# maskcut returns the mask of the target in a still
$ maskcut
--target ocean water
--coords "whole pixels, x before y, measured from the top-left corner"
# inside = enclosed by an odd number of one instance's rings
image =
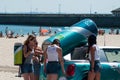
[[[18,32],[19,36],[21,34],[27,35],[28,33],[31,34],[32,34],[32,31],[36,33],[38,36],[39,34],[40,26],[30,26],[16,25],[0,25],[0,33],[2,30],[3,35],[5,35],[5,31],[7,27],[8,29],[6,30],[11,31],[15,32],[14,33],[15,36]],[[41,26],[41,29],[47,29],[48,31],[50,28],[53,34],[55,31],[58,31],[62,29],[64,27],[53,27]]]
[[[27,33],[32,34],[32,31],[36,33],[36,35],[39,35],[40,26],[31,26],[17,25],[0,25],[0,33],[2,30],[3,35],[5,35],[6,26],[7,28],[8,26],[8,31],[13,31],[15,36],[17,33],[20,35],[24,34],[25,35],[29,34]],[[64,30],[70,28],[66,26],[64,27],[65,26],[60,27],[54,26],[55,27],[41,26],[41,29],[47,29],[47,30],[51,29],[52,33],[56,32],[54,31],[58,32],[62,30]],[[107,34],[112,30],[109,28],[98,28],[106,31],[104,32]],[[117,29],[114,29],[114,31],[115,33]],[[120,29],[119,30],[120,32]]]

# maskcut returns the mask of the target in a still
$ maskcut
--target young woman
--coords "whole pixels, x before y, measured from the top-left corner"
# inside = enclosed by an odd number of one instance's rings
[[[21,71],[22,75],[24,78],[24,80],[34,80],[33,72],[32,67],[32,62],[33,64],[32,60],[34,52],[34,48],[36,40],[36,37],[32,35],[29,35],[25,42],[24,43],[23,50],[23,54],[24,60],[22,65],[21,66]]]
[[[60,62],[63,74],[65,75],[66,74],[65,71],[64,66],[64,62],[62,56],[62,49],[60,47],[60,43],[58,39],[55,39],[51,45],[49,45],[44,53],[44,70],[47,75],[47,80],[57,80],[58,78],[59,66],[60,68],[59,62]],[[47,65],[46,62],[46,61],[48,61]]]
[[[90,35],[88,38],[88,50],[89,54],[90,66],[90,70],[88,74],[88,80],[100,80],[100,73],[101,67],[100,62],[100,58],[99,53],[100,55],[99,50],[99,48],[96,43],[96,36],[94,35]]]
[[[36,40],[36,44],[34,48],[35,54],[34,52],[33,61],[33,70],[34,76],[34,80],[39,80],[40,74],[41,63],[40,65],[43,53],[42,49],[38,46],[38,42]]]

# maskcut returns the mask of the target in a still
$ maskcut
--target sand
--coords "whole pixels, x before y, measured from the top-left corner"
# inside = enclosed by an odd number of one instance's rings
[[[24,37],[14,38],[7,39],[9,38],[5,39],[7,38],[0,38],[0,80],[23,80],[22,76],[21,78],[17,77],[14,77],[17,75],[18,71],[18,66],[15,66],[14,63],[14,43],[19,42],[24,43],[25,39],[26,41],[27,36]],[[39,36],[41,37],[37,37],[37,39],[39,43],[39,45],[41,45],[43,41],[49,37],[50,36]]]
[[[103,35],[99,35],[97,38],[97,44],[100,46],[116,46],[120,47],[120,35],[114,35],[104,34],[106,35],[101,36]]]
[[[19,42],[23,43],[26,39],[27,37],[26,35],[25,37],[13,38],[10,39],[6,38],[8,39],[4,38],[0,38],[0,80],[23,80],[22,76],[21,78],[19,77],[15,77],[17,74],[18,70],[18,66],[14,66],[14,50],[13,52],[14,48],[14,43]],[[120,35],[111,35],[107,34],[105,35],[100,35],[97,37],[97,41],[98,45],[102,46],[106,45],[107,46],[119,46],[120,48],[120,41],[119,43],[120,39]],[[39,45],[41,45],[43,41],[49,37],[50,36],[39,36],[41,37],[37,37],[37,39],[39,43]]]

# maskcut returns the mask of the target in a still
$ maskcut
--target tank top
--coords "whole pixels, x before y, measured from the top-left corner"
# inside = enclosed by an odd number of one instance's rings
[[[31,53],[28,57],[25,58],[25,64],[33,64],[33,60],[32,60],[34,53],[34,48]]]
[[[95,44],[91,47],[95,47],[96,48],[95,53],[95,60],[100,60],[100,52],[98,51],[100,51],[99,47]],[[91,53],[89,51],[89,58],[91,61]]]
[[[49,45],[47,49],[48,62],[49,61],[58,61],[58,54],[57,50],[58,46],[56,45]]]

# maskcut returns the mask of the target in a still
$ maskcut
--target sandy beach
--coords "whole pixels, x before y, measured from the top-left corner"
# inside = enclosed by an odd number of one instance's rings
[[[18,66],[14,66],[14,50],[13,52],[14,48],[14,43],[19,42],[23,43],[26,39],[27,37],[26,35],[25,37],[21,37],[8,39],[9,38],[5,39],[7,38],[0,38],[0,80],[9,80],[7,79],[12,80],[23,80],[23,78],[15,77],[17,74],[18,70]],[[102,46],[106,45],[104,46],[119,46],[120,48],[120,41],[119,43],[120,39],[120,35],[112,35],[107,34],[103,35],[98,35],[97,40],[98,45]],[[39,45],[41,45],[43,41],[49,37],[50,36],[39,36],[41,37],[37,37],[37,39],[39,43]]]
[[[25,39],[26,41],[27,36],[23,37],[13,38],[0,38],[0,80],[9,80],[7,79],[12,80],[23,80],[22,76],[21,78],[19,77],[15,77],[18,73],[18,66],[14,66],[14,43],[18,42],[23,43],[24,43]],[[50,36],[39,36],[41,37],[37,37],[37,39],[39,43],[39,45],[41,45],[43,41],[49,37]]]

